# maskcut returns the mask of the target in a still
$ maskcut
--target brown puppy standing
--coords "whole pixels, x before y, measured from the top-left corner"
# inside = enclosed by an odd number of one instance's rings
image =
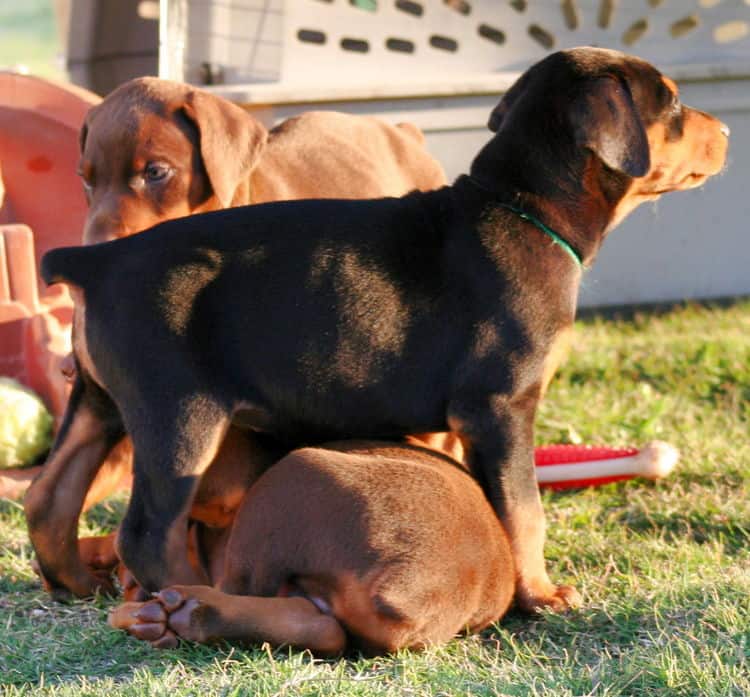
[[[66,447],[78,437],[78,425],[90,419],[103,433],[126,429],[136,443],[136,478],[133,496],[118,538],[119,555],[148,591],[201,579],[187,562],[187,518],[197,484],[231,422],[292,440],[387,436],[449,428],[467,439],[469,462],[509,534],[517,575],[516,598],[522,608],[565,607],[578,597],[572,589],[552,584],[543,559],[544,521],[533,466],[533,421],[552,344],[573,323],[581,262],[591,263],[605,235],[633,208],[666,192],[698,186],[724,166],[728,129],[713,117],[680,105],[674,84],[644,61],[615,52],[588,48],[555,53],[532,68],[512,87],[493,114],[496,135],[476,157],[469,175],[438,191],[370,201],[307,201],[247,207],[173,221],[136,237],[90,248],[57,250],[46,255],[43,270],[47,281],[67,281],[78,295],[76,352],[81,371],[53,457],[70,466]],[[92,583],[86,569],[61,568],[47,549],[36,547],[43,571],[63,585]],[[45,511],[27,504],[32,541],[36,542]],[[139,333],[139,351],[125,348],[133,331]],[[125,258],[125,273],[106,273]],[[92,465],[72,462],[79,474]]]
[[[313,197],[353,198],[401,195],[414,189],[430,190],[446,184],[443,169],[425,149],[423,134],[411,124],[392,125],[374,118],[330,112],[311,112],[286,120],[269,132],[249,113],[230,102],[185,84],[145,76],[125,83],[88,112],[80,134],[81,154],[79,170],[90,205],[82,240],[90,244],[128,236],[170,218],[244,204]],[[58,547],[55,539],[61,530],[74,531],[80,512],[129,482],[133,447],[119,430],[109,432],[81,419],[75,427],[77,437],[47,463],[33,491],[30,505],[44,507],[46,521],[38,543],[55,551],[61,564],[79,555],[74,544]],[[247,439],[233,428],[226,440],[216,464],[226,473],[241,470]],[[283,451],[257,446],[258,472]],[[90,463],[85,474],[70,468],[58,471],[61,462]],[[91,583],[69,590],[87,596]],[[94,471],[106,455],[107,460],[94,479]],[[72,380],[75,368],[71,360],[67,372]],[[251,481],[243,479],[240,490]]]
[[[402,195],[414,189],[429,191],[447,183],[441,165],[425,150],[423,133],[409,123],[392,125],[375,118],[331,112],[308,112],[285,121],[269,131],[248,112],[232,103],[189,85],[145,76],[125,83],[90,110],[80,133],[81,149],[80,171],[90,208],[84,232],[84,245],[132,235],[168,219],[232,206],[305,198],[367,198]]]

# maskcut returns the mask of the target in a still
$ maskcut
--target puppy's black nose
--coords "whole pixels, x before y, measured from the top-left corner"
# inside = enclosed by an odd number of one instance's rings
[[[722,123],[720,127],[721,132],[725,137],[729,138],[730,134],[730,129],[726,124]]]

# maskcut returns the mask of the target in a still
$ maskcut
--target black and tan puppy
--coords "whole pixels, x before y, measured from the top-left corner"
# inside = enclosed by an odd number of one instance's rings
[[[610,50],[583,48],[553,54],[527,71],[500,101],[489,122],[496,133],[474,160],[470,174],[435,192],[368,201],[312,200],[232,209],[168,222],[135,237],[91,247],[54,250],[42,262],[46,282],[68,282],[76,299],[74,345],[80,374],[53,452],[54,469],[80,467],[82,479],[92,474],[80,463],[94,428],[115,438],[127,430],[135,448],[135,487],[118,539],[120,557],[148,591],[177,583],[201,583],[185,557],[187,514],[196,485],[232,422],[293,444],[345,438],[392,438],[407,433],[448,429],[460,433],[469,448],[468,461],[508,532],[517,574],[516,599],[522,608],[563,608],[579,600],[574,589],[553,585],[546,572],[543,554],[545,524],[533,467],[533,423],[547,358],[557,336],[573,322],[582,266],[592,262],[607,232],[640,203],[667,192],[698,186],[724,166],[728,129],[713,117],[681,105],[675,84],[646,62]],[[57,568],[53,548],[36,548],[42,572],[54,584],[80,588],[97,583],[86,569]],[[45,506],[31,491],[25,504],[33,542],[45,527]]]

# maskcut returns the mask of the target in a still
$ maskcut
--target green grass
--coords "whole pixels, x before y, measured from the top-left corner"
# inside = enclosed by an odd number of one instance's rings
[[[750,326],[750,300],[719,308],[686,305],[665,313],[638,313],[628,319],[591,318],[578,323],[574,351],[553,384],[539,416],[538,442],[577,441],[624,445],[661,437],[679,447],[683,455],[677,472],[661,483],[626,482],[588,490],[544,495],[549,524],[548,558],[554,578],[578,585],[585,599],[584,609],[566,616],[527,617],[512,615],[481,637],[458,638],[443,648],[373,660],[317,661],[304,653],[224,646],[216,648],[188,646],[161,654],[105,626],[109,602],[57,604],[44,595],[29,569],[29,549],[19,506],[0,503],[0,678],[4,695],[259,695],[533,695],[559,697],[579,695],[710,696],[750,695]],[[90,513],[83,524],[87,533],[109,529],[122,512],[123,501],[111,501]]]
[[[34,74],[49,78],[64,79],[64,72],[60,58],[60,48],[52,5],[52,0],[0,0],[0,69],[15,69],[22,66]]]

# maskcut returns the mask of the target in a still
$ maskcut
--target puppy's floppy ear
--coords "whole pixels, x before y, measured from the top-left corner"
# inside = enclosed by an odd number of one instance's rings
[[[646,131],[632,98],[630,90],[625,82],[614,77],[600,77],[586,82],[583,93],[571,104],[569,116],[577,145],[591,149],[608,167],[634,177],[644,176],[650,169],[650,154]]]
[[[84,153],[85,145],[88,133],[88,125],[84,122],[80,129],[79,134],[79,149],[82,155],[83,151]]]
[[[96,106],[89,109],[84,118],[84,121],[80,128],[78,136],[79,144],[79,150],[82,155],[84,151],[89,129],[89,123],[96,110]]]
[[[490,131],[497,132],[507,112],[508,108],[505,96],[492,111],[489,117],[487,125]]]
[[[242,108],[228,101],[201,90],[194,90],[187,93],[182,110],[187,117],[196,127],[199,133],[201,157],[214,192],[224,207],[229,207],[239,184],[247,178],[259,159],[267,140],[268,133],[264,126]]]
[[[490,131],[495,132],[499,130],[509,111],[520,95],[524,93],[535,72],[533,67],[520,76],[503,95],[500,101],[491,113],[487,124]]]

